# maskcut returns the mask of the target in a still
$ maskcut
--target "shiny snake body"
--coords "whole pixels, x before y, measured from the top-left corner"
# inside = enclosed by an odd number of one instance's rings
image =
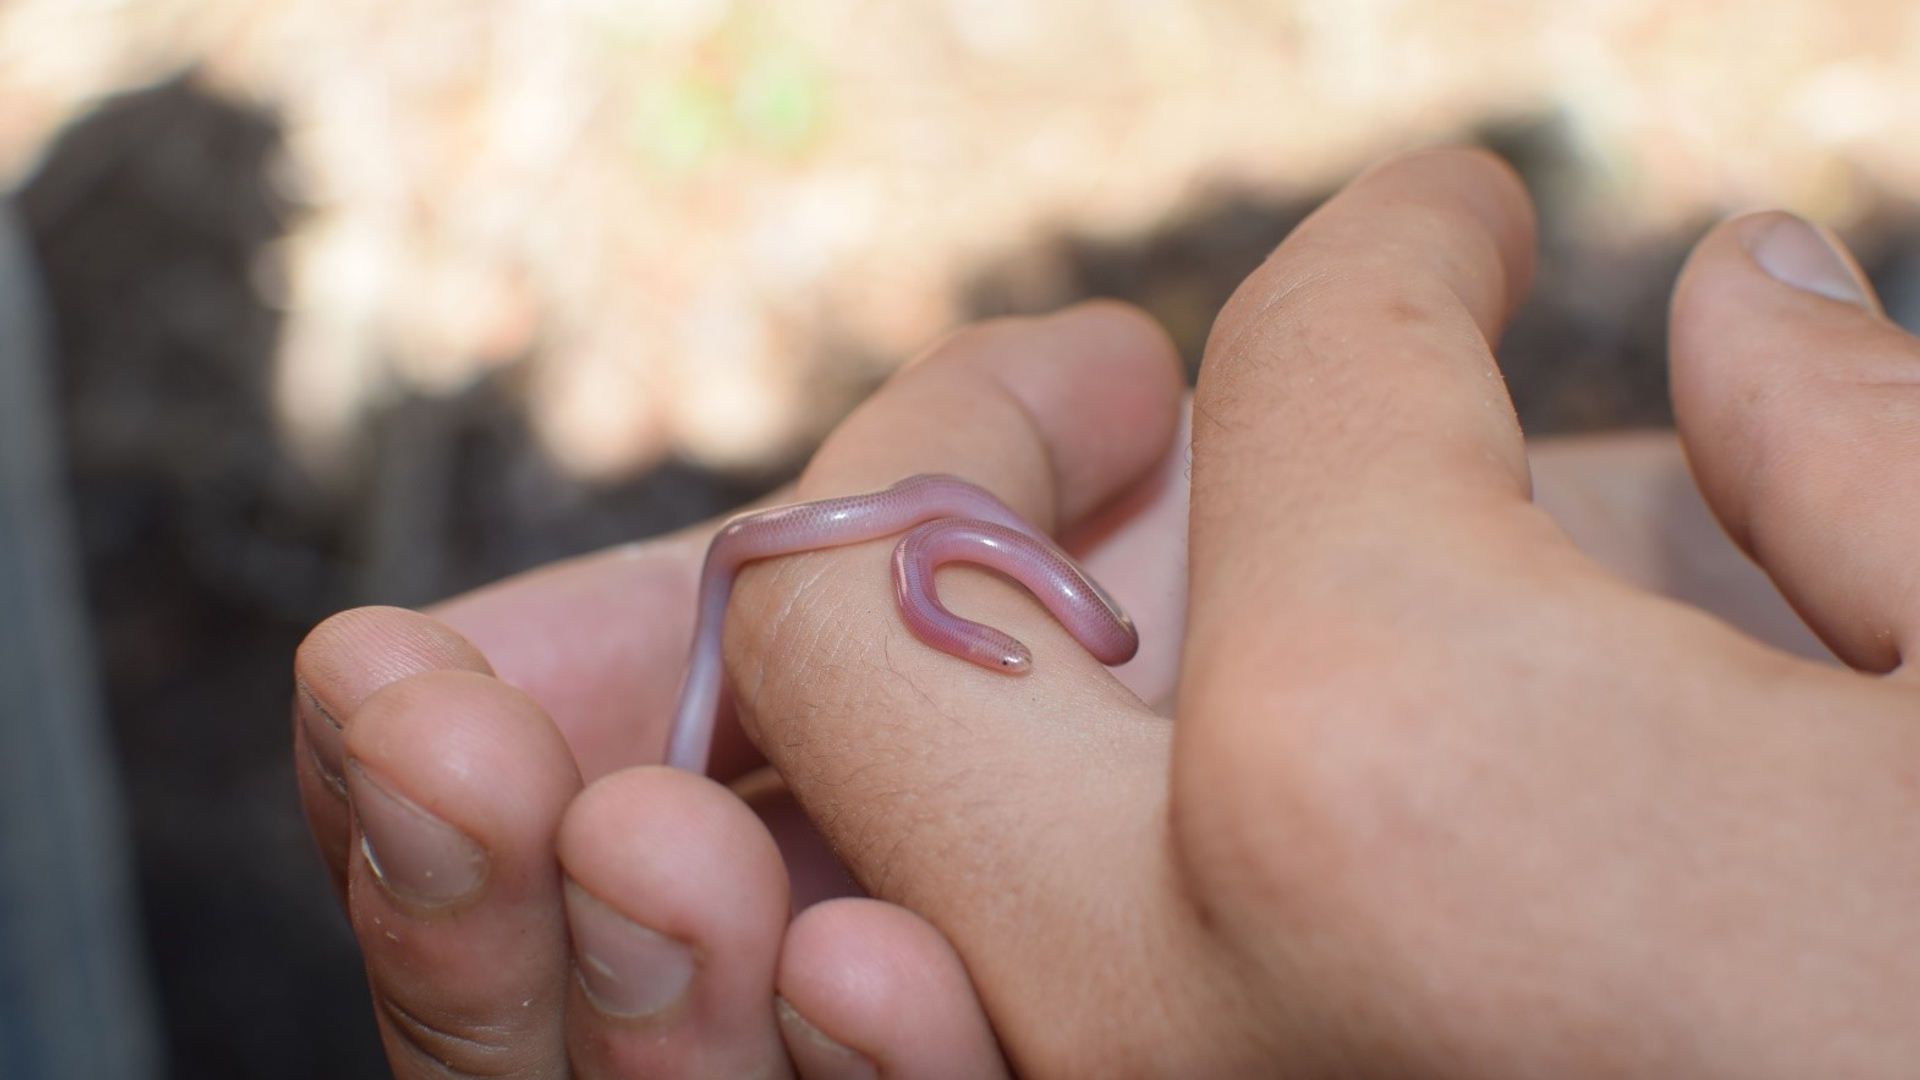
[[[908,531],[894,551],[892,575],[902,620],[923,642],[979,665],[1017,675],[1029,669],[1032,656],[1022,643],[1002,631],[956,616],[941,603],[934,588],[935,570],[946,562],[970,562],[994,569],[1021,583],[1097,659],[1111,666],[1132,659],[1138,644],[1136,629],[1121,607],[1060,548],[985,489],[951,476],[924,473],[871,493],[798,504],[741,515],[724,524],[709,545],[698,588],[698,612],[687,669],[669,735],[666,763],[682,769],[704,773],[722,697],[721,629],[736,574],[743,565],[756,560],[867,541]]]

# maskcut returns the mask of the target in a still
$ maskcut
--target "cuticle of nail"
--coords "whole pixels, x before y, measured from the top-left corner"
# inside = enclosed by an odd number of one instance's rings
[[[317,770],[328,783],[344,796],[346,792],[343,770],[345,766],[344,730],[332,717],[308,688],[296,681],[296,700],[302,704],[295,710],[298,727]]]
[[[314,739],[310,736],[305,739],[308,756],[314,764],[315,770],[330,789],[344,801],[350,798],[343,773],[334,770],[320,751]]]
[[[423,908],[444,908],[474,894],[483,884],[490,868],[486,850],[479,842],[431,810],[379,780],[360,761],[348,759],[349,796],[360,823],[362,852],[374,874],[395,896]]]
[[[876,1070],[875,1063],[860,1052],[835,1040],[811,1022],[793,1006],[789,1000],[782,995],[775,995],[776,1013],[785,1026],[818,1049],[845,1063],[864,1066],[864,1071]]]
[[[565,882],[564,898],[572,937],[576,973],[583,990],[599,1010],[613,1017],[659,1020],[684,1001],[695,976],[705,964],[699,951],[689,942],[636,922],[568,877]]]

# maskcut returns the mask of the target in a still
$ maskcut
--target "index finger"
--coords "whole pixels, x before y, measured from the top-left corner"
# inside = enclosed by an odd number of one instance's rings
[[[1124,928],[1086,914],[1131,917],[1106,893],[1118,870],[1160,856],[1157,799],[1131,794],[1159,788],[1165,760],[1165,725],[1102,670],[1031,598],[989,573],[959,566],[942,578],[942,597],[958,613],[1012,633],[1033,651],[1033,670],[1019,678],[988,671],[919,643],[901,624],[890,589],[889,542],[856,545],[748,565],[739,576],[725,638],[741,716],[808,812],[869,891],[923,914],[957,946],[1016,1064],[1049,1038],[1042,1004],[1069,998],[1088,966],[1107,960]],[[1164,335],[1140,315],[1114,305],[1089,305],[1046,319],[1000,321],[962,333],[895,378],[834,434],[800,482],[799,497],[810,500],[872,490],[915,472],[952,472],[986,487],[1034,524],[1052,531],[1083,518],[1155,472],[1176,432],[1180,394],[1178,361]],[[1093,858],[1115,874],[1068,870]]]

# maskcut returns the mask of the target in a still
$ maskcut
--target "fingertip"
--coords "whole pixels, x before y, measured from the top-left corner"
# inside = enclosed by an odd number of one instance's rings
[[[1696,241],[1674,284],[1674,317],[1697,310],[1711,318],[1724,307],[1739,306],[1745,309],[1774,309],[1785,306],[1781,313],[1813,313],[1827,308],[1818,304],[1819,291],[1793,284],[1784,274],[1769,270],[1766,261],[1766,239],[1786,233],[1801,233],[1826,247],[1845,269],[1859,292],[1871,292],[1858,266],[1833,232],[1782,209],[1762,209],[1728,217]]]
[[[1529,294],[1536,262],[1537,215],[1525,181],[1510,162],[1487,148],[1468,146],[1444,146],[1412,150],[1388,158],[1363,173],[1350,190],[1377,185],[1390,189],[1404,188],[1429,204],[1439,200],[1466,211],[1490,239],[1498,258],[1498,272],[1491,284],[1496,286],[1483,303],[1471,303],[1491,341]]]
[[[1877,299],[1845,247],[1831,233],[1789,213],[1764,211],[1736,216],[1715,227],[1695,245],[1676,283],[1670,318],[1670,384],[1677,421],[1689,458],[1706,487],[1716,513],[1737,541],[1747,547],[1752,472],[1774,453],[1797,456],[1810,419],[1833,404],[1833,386],[1893,374],[1911,365],[1907,335],[1881,317]],[[1803,391],[1827,387],[1809,398]]]
[[[383,686],[360,704],[346,737],[348,763],[398,781],[409,799],[440,816],[490,850],[530,849],[537,861],[547,857],[548,843],[562,810],[581,784],[570,750],[538,704],[518,690],[480,672],[441,669],[418,673]]]
[[[1048,317],[1044,332],[1057,338],[1056,362],[1047,364],[1015,363],[1001,364],[995,374],[1007,391],[1024,405],[1043,435],[1056,477],[1060,520],[1073,522],[1094,509],[1115,489],[1115,478],[1138,478],[1163,456],[1178,427],[1185,382],[1183,362],[1168,332],[1146,311],[1116,299],[1086,300]]]
[[[1879,321],[1883,312],[1871,283],[1845,243],[1828,228],[1788,212],[1769,210],[1738,215],[1715,226],[1695,245],[1680,273],[1674,292],[1673,315],[1675,333],[1693,332],[1700,325],[1730,318],[1750,320],[1757,316],[1825,321],[1858,322],[1863,314]]]
[[[920,916],[896,905],[864,898],[849,898],[817,904],[801,914],[789,928],[780,963],[779,994],[808,1025],[831,1042],[878,1065],[883,1075],[905,1077],[940,1076],[988,1077],[1006,1074],[1004,1061],[964,963],[940,932]]]
[[[1761,276],[1746,278],[1770,292],[1777,285],[1879,311],[1870,281],[1843,240],[1825,225],[1786,211],[1764,210],[1735,215],[1712,228],[1695,246],[1681,275],[1676,295],[1682,297],[1705,274],[1734,269],[1746,276],[1757,270]],[[1808,299],[1788,292],[1773,292],[1772,300]],[[1838,279],[1818,280],[1809,274],[1835,274]]]
[[[557,852],[569,889],[576,989],[586,1005],[571,1018],[576,1045],[588,1047],[586,1066],[603,1068],[610,1075],[755,1075],[782,1054],[773,1014],[774,970],[788,913],[787,882],[776,847],[752,813],[724,788],[701,776],[654,765],[615,772],[592,783],[569,808],[558,829]]]
[[[1033,404],[1055,405],[1070,413],[1102,412],[1085,408],[1086,394],[1099,392],[1114,412],[1106,418],[1118,424],[1134,419],[1170,426],[1185,385],[1185,365],[1169,332],[1149,313],[1136,305],[1114,298],[1097,297],[1074,304],[1046,317],[1050,330],[1073,342],[1068,364],[1043,367],[1037,374],[1049,374],[1053,377],[1011,384]],[[1016,372],[1036,365],[1016,365]]]
[[[563,998],[567,940],[552,852],[553,831],[579,780],[563,740],[536,704],[512,688],[476,671],[434,670],[390,682],[362,701],[346,731],[346,771],[357,844],[348,867],[349,915],[365,961],[381,1028],[398,1075],[545,1075],[565,1062]]]
[[[802,1080],[876,1080],[880,1075],[877,1063],[861,1052],[840,1042],[817,1027],[785,997],[777,997],[775,1003],[776,1014],[787,1053]]]
[[[557,847],[564,869],[591,892],[632,897],[635,904],[658,904],[644,921],[660,930],[725,937],[716,920],[748,916],[757,924],[769,911],[783,921],[787,910],[785,872],[773,840],[751,810],[723,786],[703,776],[661,766],[636,766],[593,782],[575,801],[560,824]],[[725,883],[726,891],[740,893],[747,908],[716,911],[706,906],[706,899],[678,886],[689,881]]]
[[[295,681],[337,716],[349,713],[375,691],[389,683],[428,670],[457,670],[491,674],[489,662],[468,640],[442,622],[411,610],[385,606],[368,606],[340,612],[318,624],[295,650]]]
[[[1671,383],[1676,419],[1691,468],[1709,504],[1731,537],[1765,569],[1803,618],[1844,661],[1867,670],[1888,670],[1920,635],[1908,550],[1916,513],[1912,447],[1919,436],[1912,391],[1920,365],[1920,343],[1883,316],[1869,284],[1845,246],[1830,232],[1792,214],[1771,211],[1736,217],[1711,230],[1694,249],[1677,285],[1671,317]]]
[[[1064,331],[1085,336],[1089,350],[1101,364],[1125,366],[1140,379],[1149,382],[1146,393],[1179,393],[1185,367],[1171,335],[1151,313],[1136,305],[1117,298],[1095,297],[1074,303],[1048,316],[1048,320]]]
[[[902,372],[832,435],[807,470],[803,491],[846,491],[880,487],[916,472],[957,472],[986,487],[1044,528],[1076,521],[1134,483],[1161,458],[1177,430],[1182,386],[1178,355],[1166,333],[1143,311],[1118,301],[1096,299],[1047,316],[992,319],[959,330]]]
[[[346,727],[361,705],[384,686],[424,671],[447,669],[486,673],[487,659],[458,634],[434,620],[409,610],[387,607],[363,607],[339,613],[318,624],[299,645],[294,660],[293,738],[296,776],[308,825],[336,888],[344,899],[351,851],[346,784]]]

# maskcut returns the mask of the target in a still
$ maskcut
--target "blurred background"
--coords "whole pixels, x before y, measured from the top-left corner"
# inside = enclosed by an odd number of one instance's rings
[[[1267,0],[17,0],[0,0],[0,181],[20,223],[45,319],[60,480],[104,697],[109,750],[133,872],[135,951],[174,1077],[373,1077],[384,1070],[356,957],[299,817],[288,757],[290,654],[305,630],[334,610],[367,602],[419,605],[537,563],[658,532],[724,510],[793,474],[816,439],[896,365],[961,321],[1108,294],[1145,305],[1197,366],[1211,317],[1242,275],[1339,183],[1390,150],[1444,141],[1479,141],[1514,160],[1540,200],[1545,255],[1535,295],[1501,352],[1523,421],[1533,435],[1666,423],[1663,309],[1684,252],[1711,222],[1734,210],[1783,205],[1835,227],[1855,245],[1898,319],[1920,311],[1914,202],[1920,179],[1920,7],[1897,0]]]

